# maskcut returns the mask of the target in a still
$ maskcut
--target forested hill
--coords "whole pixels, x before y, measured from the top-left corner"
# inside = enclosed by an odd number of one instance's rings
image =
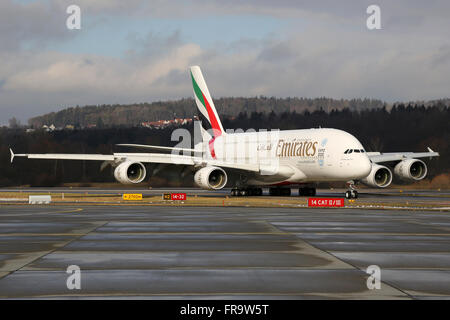
[[[169,120],[175,118],[191,118],[197,114],[194,100],[190,98],[181,100],[123,105],[107,105],[74,107],[32,118],[29,121],[29,125],[36,128],[52,124],[57,127],[63,127],[67,125],[73,125],[77,127],[85,127],[92,125],[99,127],[128,126],[126,127],[138,126],[141,122],[163,120]],[[249,114],[256,112],[281,114],[287,112],[303,113],[305,111],[311,112],[322,109],[327,112],[333,110],[342,110],[348,107],[351,111],[382,108],[385,104],[382,100],[364,99],[338,100],[327,98],[280,98],[259,96],[251,98],[235,97],[214,99],[218,114],[225,118],[236,117],[241,112]]]

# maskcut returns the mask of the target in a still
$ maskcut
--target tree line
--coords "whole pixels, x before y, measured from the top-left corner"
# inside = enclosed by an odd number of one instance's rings
[[[50,113],[29,119],[28,123],[31,128],[40,128],[44,125],[53,125],[57,127],[64,127],[68,125],[80,128],[89,127],[94,125],[98,128],[103,128],[119,126],[133,127],[147,121],[168,120],[175,118],[192,118],[192,113],[196,110],[194,98],[160,102],[144,103],[124,105],[98,105],[68,108],[60,111]],[[280,98],[259,96],[248,98],[238,97],[220,98],[214,100],[217,112],[226,118],[234,118],[241,112],[259,112],[268,113],[273,112],[277,114],[285,112],[295,112],[300,113],[306,111],[312,112],[321,108],[327,111],[334,109],[339,110],[346,108],[353,110],[380,108],[384,106],[384,101],[371,99],[353,99],[349,100],[343,99],[338,100],[329,98]]]

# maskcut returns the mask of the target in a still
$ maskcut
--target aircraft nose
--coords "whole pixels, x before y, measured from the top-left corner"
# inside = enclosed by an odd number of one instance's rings
[[[362,178],[364,178],[368,176],[372,168],[372,164],[368,156],[364,154],[364,157],[360,160],[362,160],[360,166],[360,171],[359,169]]]
[[[354,179],[362,179],[368,176],[372,168],[372,164],[369,159],[367,155],[364,154],[354,158],[354,165],[353,167]]]

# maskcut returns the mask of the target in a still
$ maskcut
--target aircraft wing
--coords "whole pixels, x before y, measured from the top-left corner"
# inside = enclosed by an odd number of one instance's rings
[[[179,165],[192,165],[207,166],[205,165],[241,170],[259,172],[259,165],[255,164],[247,164],[243,163],[227,162],[211,159],[205,159],[201,157],[188,156],[184,155],[171,154],[149,153],[114,153],[114,157],[119,161],[123,159],[145,163],[163,163]]]
[[[429,148],[428,147],[428,152],[421,152],[417,153],[413,152],[405,152],[389,153],[371,152],[367,152],[367,154],[370,159],[373,163],[379,163],[395,161],[400,161],[413,158],[419,158],[434,157],[439,156],[439,153],[434,151]]]
[[[50,154],[52,153],[44,154],[14,154],[10,148],[11,156],[11,164],[15,157],[25,157],[31,159],[47,159],[76,160],[97,160],[110,161],[114,161],[114,155],[90,154]]]
[[[147,145],[137,144],[116,144],[117,146],[121,146],[137,148],[149,149],[164,150],[176,151],[191,152],[201,152],[201,150],[197,150],[189,148],[166,147],[162,146]]]
[[[247,171],[258,172],[260,167],[256,164],[251,164],[227,162],[211,159],[206,159],[199,157],[173,154],[151,153],[115,153],[111,155],[95,154],[20,154],[16,154],[10,149],[12,163],[15,157],[25,157],[31,159],[69,160],[87,160],[110,161],[119,163],[125,161],[132,161],[144,163],[161,163],[177,165],[205,166],[207,165]]]

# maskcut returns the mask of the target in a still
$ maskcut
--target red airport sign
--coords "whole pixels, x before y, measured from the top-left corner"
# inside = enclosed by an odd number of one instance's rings
[[[187,199],[186,193],[166,193],[168,194],[164,194],[163,197],[164,200],[179,200],[183,201]]]
[[[345,202],[344,198],[308,198],[308,207],[344,207]]]
[[[171,200],[186,200],[186,193],[172,193],[171,196]]]

